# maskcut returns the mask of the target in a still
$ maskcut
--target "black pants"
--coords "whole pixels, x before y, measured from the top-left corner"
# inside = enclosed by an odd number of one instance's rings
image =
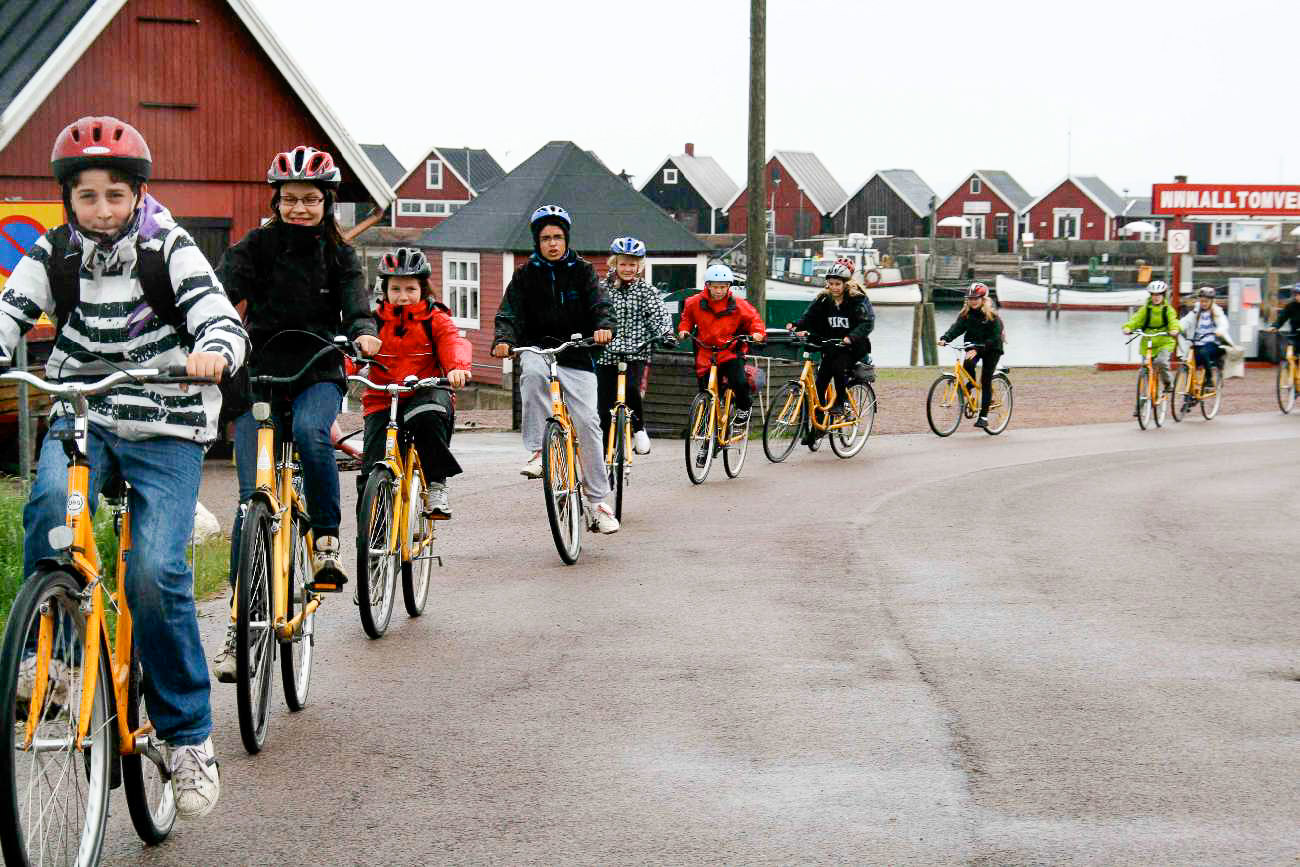
[[[717,364],[719,396],[728,387],[733,391],[735,407],[739,410],[747,411],[751,409],[752,403],[748,381],[744,369],[744,360],[739,357]],[[706,390],[708,382],[707,374],[697,377],[700,391]]]
[[[604,433],[607,439],[611,421],[611,411],[617,399],[617,383],[619,372],[617,364],[613,365],[598,365],[596,369],[598,389],[598,413]],[[641,390],[646,361],[627,361],[625,397],[625,401],[630,411],[632,428],[635,433],[644,429],[643,414],[643,398]]]
[[[976,350],[976,357],[965,361],[964,366],[968,374],[974,377],[977,360],[982,362],[980,377],[981,398],[979,416],[987,417],[992,395],[992,380],[1002,353],[996,350],[986,348]]]
[[[835,385],[835,396],[832,406],[838,409],[846,404],[850,373],[859,356],[851,346],[844,346],[844,348],[823,352],[816,373],[816,385],[819,402],[823,397],[828,383],[833,380]]]
[[[399,403],[398,410],[400,415],[399,444],[410,438],[414,443],[426,481],[444,483],[448,477],[460,474],[463,470],[450,451],[449,444],[454,428],[454,403],[451,395],[445,391],[436,390],[421,394]],[[365,416],[363,440],[363,467],[357,478],[358,492],[362,492],[371,467],[383,458],[389,413],[386,408]]]
[[[1193,351],[1198,365],[1204,370],[1206,378],[1205,383],[1207,387],[1211,387],[1214,380],[1212,371],[1214,367],[1222,367],[1222,361],[1225,351],[1218,343],[1193,344]]]

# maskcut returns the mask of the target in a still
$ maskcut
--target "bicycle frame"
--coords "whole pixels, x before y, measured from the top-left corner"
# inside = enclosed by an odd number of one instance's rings
[[[964,354],[969,349],[966,347],[957,347],[954,365],[954,384],[944,395],[944,404],[950,403],[960,395],[964,407],[968,413],[973,414],[978,411],[981,391],[980,383],[966,370]],[[991,401],[990,411],[994,410],[995,406]]]
[[[1188,396],[1198,400],[1212,396],[1216,393],[1216,389],[1212,388],[1206,390],[1205,385],[1206,372],[1198,368],[1194,346],[1190,345],[1184,363],[1188,369]]]
[[[618,365],[618,372],[615,404],[610,408],[611,420],[617,418],[617,413],[620,408],[626,408],[627,360],[619,360]],[[630,416],[623,432],[624,459],[629,467],[632,461],[631,432]],[[614,448],[617,434],[612,421],[607,439],[606,456],[606,465],[612,465],[615,459]]]
[[[853,418],[831,423],[829,417],[829,411],[836,397],[836,387],[833,379],[827,386],[823,402],[819,400],[815,380],[815,366],[808,352],[804,352],[803,357],[804,363],[799,379],[803,392],[801,400],[807,400],[809,405],[809,420],[813,429],[820,432],[829,432],[856,424],[856,418],[860,411],[851,388],[845,396],[853,412]],[[783,412],[780,417],[787,418],[787,414]],[[797,404],[793,409],[798,412]]]
[[[1300,360],[1297,359],[1294,345],[1288,341],[1284,362],[1287,364],[1291,380],[1295,387],[1300,391]]]
[[[552,406],[551,417],[559,423],[565,431],[566,453],[566,483],[570,489],[576,489],[579,447],[571,420],[563,400],[562,390],[558,372],[558,356],[553,354],[548,357],[549,375],[549,388]]]

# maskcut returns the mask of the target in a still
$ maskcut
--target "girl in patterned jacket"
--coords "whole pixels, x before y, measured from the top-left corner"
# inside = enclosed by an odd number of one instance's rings
[[[626,402],[631,414],[634,451],[639,454],[649,454],[650,440],[644,428],[641,386],[650,356],[649,349],[636,350],[649,339],[665,334],[671,329],[671,320],[656,290],[643,279],[646,245],[633,237],[620,237],[612,240],[607,275],[601,287],[610,301],[617,324],[616,335],[597,359],[598,412],[606,439],[617,392],[618,362],[627,361]]]

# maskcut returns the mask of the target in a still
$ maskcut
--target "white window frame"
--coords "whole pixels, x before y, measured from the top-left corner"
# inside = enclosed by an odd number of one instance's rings
[[[979,177],[973,177],[970,179],[969,190],[970,194],[977,195],[982,193],[982,183]]]
[[[1053,239],[1059,239],[1080,240],[1083,226],[1083,208],[1053,208]],[[1063,219],[1073,219],[1074,230],[1072,234],[1062,235],[1061,224]]]
[[[400,216],[423,216],[424,200],[412,199],[399,199],[396,213]]]
[[[1235,235],[1235,224],[1231,222],[1216,222],[1212,222],[1210,243],[1215,245],[1232,242]]]
[[[883,237],[888,236],[888,219],[887,215],[870,215],[867,219],[867,235],[873,237]]]
[[[426,189],[442,189],[444,174],[442,161],[437,159],[428,159],[426,162]],[[436,184],[432,176],[435,166],[437,170]]]
[[[773,235],[775,231],[776,212],[775,209],[767,209],[765,212],[765,230],[767,235]]]
[[[963,214],[966,223],[961,230],[961,237],[967,239],[983,239],[987,237],[985,220],[987,215],[981,214]]]
[[[703,287],[704,283],[704,275],[708,262],[708,257],[705,253],[694,257],[647,257],[645,279],[649,285],[654,286],[654,270],[657,265],[688,265],[692,264],[696,266],[696,286]],[[679,312],[675,310],[669,312]]]
[[[663,171],[663,184],[677,184],[679,175],[677,169],[666,167]]]
[[[481,290],[482,280],[480,254],[476,252],[444,252],[443,257],[443,301],[452,310],[454,323],[457,327],[476,330],[480,328],[482,294]],[[460,304],[463,291],[465,303]],[[462,316],[461,312],[476,314]]]

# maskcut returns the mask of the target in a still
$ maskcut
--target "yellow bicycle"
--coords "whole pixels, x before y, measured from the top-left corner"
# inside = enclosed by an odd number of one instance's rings
[[[846,413],[842,418],[834,419],[829,412],[835,401],[835,385],[833,381],[827,384],[823,400],[819,400],[816,385],[815,368],[809,352],[842,352],[847,348],[838,340],[815,341],[791,340],[791,344],[807,347],[802,355],[804,363],[799,378],[784,385],[773,399],[763,427],[763,449],[770,462],[779,463],[787,458],[801,437],[808,441],[829,433],[832,451],[839,457],[847,459],[857,454],[865,445],[873,428],[877,407],[877,399],[873,388],[864,376],[853,376],[848,387]]]
[[[728,387],[719,394],[718,377],[718,353],[751,340],[745,335],[737,335],[719,346],[704,344],[692,335],[694,344],[711,352],[710,365],[705,389],[697,394],[690,405],[685,441],[685,460],[688,476],[693,484],[701,484],[707,479],[715,454],[722,452],[725,473],[731,478],[738,477],[743,466],[748,446],[750,421],[739,427],[734,424],[736,409],[733,404],[733,391]]]
[[[956,354],[953,372],[941,374],[930,386],[926,405],[927,419],[933,432],[940,437],[949,436],[957,430],[963,418],[974,418],[979,411],[981,399],[980,383],[967,372],[964,363],[966,351],[982,348],[979,344],[950,345]],[[1009,424],[1013,408],[1013,391],[1007,368],[1000,368],[992,377],[988,422],[985,432],[991,435],[1000,434]]]
[[[671,336],[649,338],[639,346],[628,352],[620,352],[605,348],[605,354],[619,359],[615,401],[610,410],[610,425],[606,440],[605,462],[614,498],[614,517],[621,522],[625,486],[630,478],[633,450],[633,440],[630,410],[626,403],[627,387],[627,364],[626,357],[640,354],[653,344],[661,342],[670,348],[676,345]]]
[[[1162,389],[1154,362],[1154,354],[1151,343],[1148,339],[1143,352],[1143,360],[1139,367],[1136,388],[1136,403],[1134,415],[1141,429],[1145,430],[1153,424],[1158,427],[1163,425],[1169,407],[1162,398],[1173,393],[1167,386]],[[1169,332],[1157,332],[1137,331],[1126,341],[1126,345],[1144,337],[1149,338],[1169,336]]]
[[[212,380],[187,377],[183,366],[161,370],[157,368],[120,369],[93,383],[51,383],[25,371],[9,371],[0,378],[22,381],[71,405],[72,426],[51,431],[68,453],[67,522],[50,530],[49,541],[57,555],[41,562],[20,588],[9,614],[0,655],[0,713],[6,721],[0,752],[0,843],[6,864],[96,864],[101,856],[109,811],[110,790],[122,786],[132,822],[141,839],[150,845],[165,841],[175,825],[176,807],[168,767],[142,698],[143,669],[133,645],[133,621],[126,594],[126,556],[131,546],[130,488],[120,477],[105,488],[119,538],[112,572],[100,563],[90,517],[99,492],[89,489],[88,398],[124,383],[208,383]]]
[[[1296,355],[1294,338],[1288,342],[1285,357],[1278,363],[1277,378],[1277,399],[1279,407],[1282,413],[1289,414],[1295,405],[1297,390],[1300,390],[1300,362]]]
[[[1222,386],[1222,367],[1214,366],[1209,371],[1200,369],[1197,363],[1194,349],[1189,347],[1186,358],[1180,367],[1175,377],[1173,390],[1170,394],[1169,411],[1175,422],[1181,422],[1193,402],[1199,404],[1202,414],[1206,420],[1212,419],[1217,415],[1220,405]]]
[[[442,565],[441,557],[430,553],[435,539],[434,516],[426,513],[423,506],[424,476],[413,441],[399,435],[399,397],[430,389],[450,390],[449,381],[438,377],[419,379],[410,375],[402,383],[378,384],[356,374],[348,379],[391,396],[383,459],[372,466],[358,508],[357,549],[358,607],[364,631],[374,640],[385,634],[395,603],[397,573],[401,573],[403,600],[409,617],[417,617],[423,612],[428,596],[433,560]]]

